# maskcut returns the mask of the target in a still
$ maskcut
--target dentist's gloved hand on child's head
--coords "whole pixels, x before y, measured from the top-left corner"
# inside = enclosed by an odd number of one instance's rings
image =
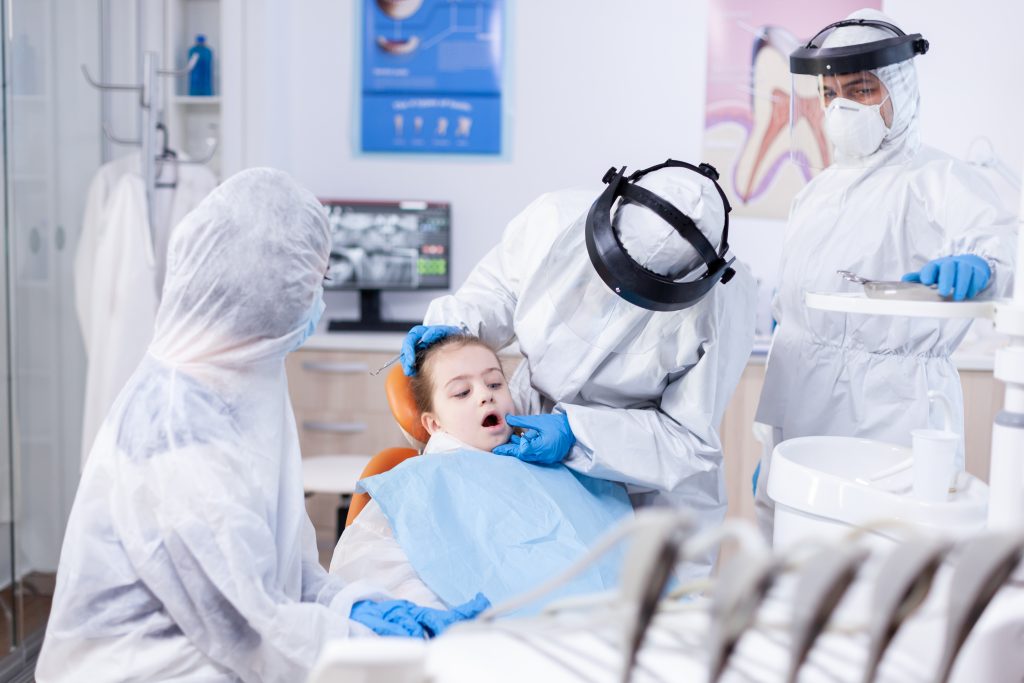
[[[363,624],[379,635],[384,636],[431,638],[439,635],[451,625],[460,621],[472,619],[491,606],[489,600],[479,592],[473,599],[450,610],[439,610],[420,606],[405,600],[395,600],[379,601],[365,600],[356,602],[351,609],[350,618]]]
[[[920,271],[905,274],[901,279],[906,282],[917,282],[930,286],[937,283],[939,294],[944,297],[952,295],[955,302],[973,298],[985,289],[991,277],[991,268],[985,259],[972,254],[964,254],[938,258],[928,262]]]
[[[463,332],[461,328],[453,326],[437,325],[431,326],[415,325],[407,334],[402,346],[400,357],[404,374],[413,377],[416,373],[415,361],[416,362],[416,350],[426,348],[445,337]]]
[[[561,413],[519,416],[506,415],[506,422],[509,426],[521,428],[525,430],[521,436],[513,434],[508,442],[491,450],[496,454],[516,457],[526,462],[537,464],[554,464],[562,462],[568,455],[576,441],[566,415]]]

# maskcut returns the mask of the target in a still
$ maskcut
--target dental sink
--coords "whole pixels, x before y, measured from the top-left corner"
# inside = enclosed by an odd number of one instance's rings
[[[959,473],[947,502],[924,502],[913,497],[912,451],[906,447],[861,438],[821,436],[790,439],[777,445],[772,454],[767,493],[776,504],[773,545],[780,549],[811,537],[834,539],[843,536],[855,528],[887,521],[886,525],[873,534],[878,538],[906,536],[899,528],[909,526],[919,533],[957,536],[983,530],[986,521],[988,486],[977,478],[964,472]]]

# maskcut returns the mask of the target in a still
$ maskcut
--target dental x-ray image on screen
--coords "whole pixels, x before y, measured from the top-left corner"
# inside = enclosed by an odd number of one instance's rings
[[[443,203],[411,202],[382,202],[325,200],[332,236],[329,277],[324,286],[333,289],[443,289],[448,288],[449,206]]]

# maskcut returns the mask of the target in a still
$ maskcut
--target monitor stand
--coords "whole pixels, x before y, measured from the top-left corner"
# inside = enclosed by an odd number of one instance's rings
[[[381,289],[365,289],[360,291],[360,316],[358,320],[333,319],[328,322],[328,332],[353,331],[369,332],[374,331],[399,332],[408,332],[410,328],[421,323],[417,321],[397,321],[383,320],[381,316]]]

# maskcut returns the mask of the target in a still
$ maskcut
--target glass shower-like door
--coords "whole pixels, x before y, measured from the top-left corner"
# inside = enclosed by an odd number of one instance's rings
[[[0,233],[3,241],[5,258],[0,261],[0,372],[3,382],[0,392],[0,675],[17,667],[10,657],[14,643],[14,618],[15,596],[13,561],[13,526],[12,522],[11,479],[13,437],[11,427],[11,322],[8,285],[8,264],[13,240],[6,227],[7,223],[9,183],[7,177],[8,168],[7,135],[0,135],[0,181],[4,190],[0,195],[0,226],[5,227]],[[0,67],[6,74],[13,49],[13,42],[8,42],[5,30],[4,35],[4,49],[0,51]],[[6,100],[13,99],[5,93],[0,108],[6,115]]]
[[[24,668],[41,643],[51,605],[57,565],[66,522],[79,476],[81,415],[85,362],[74,308],[73,253],[88,183],[100,160],[99,102],[82,77],[79,64],[98,62],[99,1],[66,3],[59,0],[8,0],[2,4],[5,87],[3,94],[4,145],[2,151],[4,238],[2,348],[5,379],[0,420],[0,602],[0,657],[0,682]]]

